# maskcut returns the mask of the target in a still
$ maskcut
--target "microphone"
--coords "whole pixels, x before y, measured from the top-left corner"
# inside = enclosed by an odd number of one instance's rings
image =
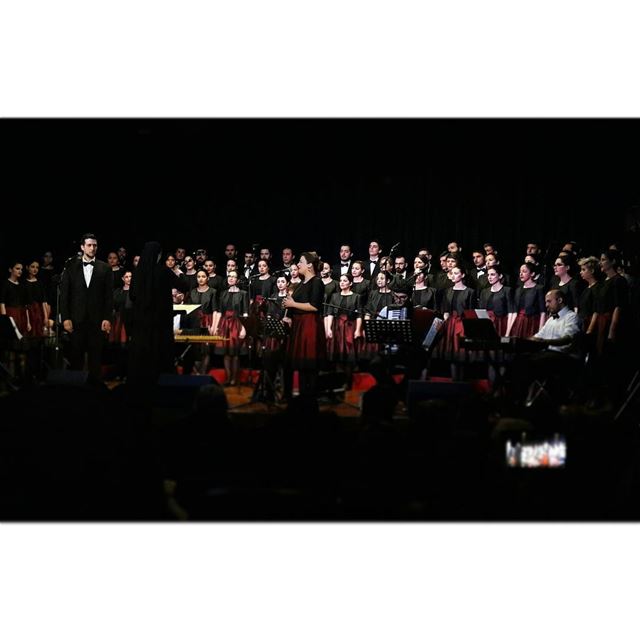
[[[262,274],[256,274],[254,275],[253,275],[248,278],[253,279],[259,278]]]

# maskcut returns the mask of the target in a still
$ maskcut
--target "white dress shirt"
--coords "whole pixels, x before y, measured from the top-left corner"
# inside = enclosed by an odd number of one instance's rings
[[[557,318],[552,315],[548,317],[543,327],[533,336],[538,338],[555,340],[558,339],[577,336],[581,330],[581,326],[580,319],[574,311],[565,306],[558,313]],[[578,355],[574,342],[563,345],[553,345],[547,346],[549,350],[576,356]]]
[[[85,266],[85,262],[83,259],[83,273],[87,288],[91,285],[90,284],[94,267],[94,262],[89,263],[89,266]]]

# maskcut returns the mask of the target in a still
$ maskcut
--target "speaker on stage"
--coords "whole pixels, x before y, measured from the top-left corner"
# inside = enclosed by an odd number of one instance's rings
[[[187,408],[192,405],[200,388],[209,385],[214,385],[219,386],[218,382],[212,377],[208,375],[189,375],[163,374],[159,377],[156,391],[156,395],[154,404],[159,407],[170,408]]]
[[[53,369],[47,373],[46,382],[48,384],[74,386],[86,386],[88,382],[88,372],[75,370]]]
[[[452,400],[463,399],[472,395],[473,391],[473,387],[470,383],[464,382],[436,382],[416,380],[411,380],[408,382],[407,395],[407,408],[410,416],[414,415],[416,406],[420,401],[433,399]]]

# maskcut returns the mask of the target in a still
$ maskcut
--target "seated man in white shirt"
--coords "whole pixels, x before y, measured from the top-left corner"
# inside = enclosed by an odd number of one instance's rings
[[[581,323],[576,313],[566,306],[562,293],[556,289],[552,289],[545,295],[545,302],[548,318],[544,325],[530,340],[547,344],[546,350],[532,354],[518,357],[513,365],[513,380],[516,397],[521,398],[525,389],[535,380],[548,380],[559,394],[566,393],[573,385],[578,374],[581,361],[579,338],[581,334]]]

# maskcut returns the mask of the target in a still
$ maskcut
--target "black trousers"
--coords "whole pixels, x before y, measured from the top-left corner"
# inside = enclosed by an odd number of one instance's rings
[[[103,347],[107,338],[105,333],[101,331],[100,324],[85,322],[74,325],[74,329],[70,336],[70,369],[83,370],[85,353],[87,354],[89,378],[94,382],[101,380],[101,368]]]

